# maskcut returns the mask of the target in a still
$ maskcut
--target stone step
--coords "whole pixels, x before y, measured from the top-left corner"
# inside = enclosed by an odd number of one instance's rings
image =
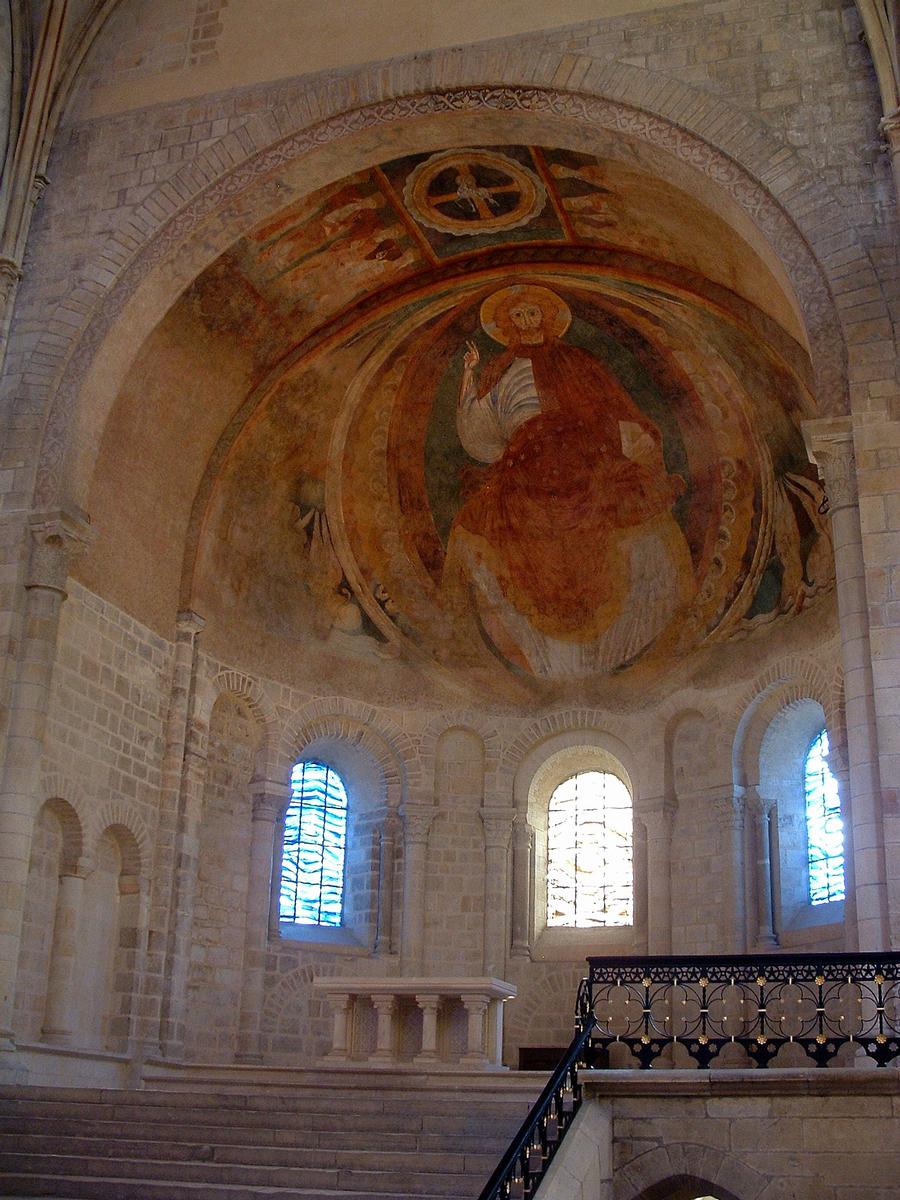
[[[279,1146],[301,1149],[329,1148],[364,1152],[372,1147],[371,1131],[357,1128],[349,1131],[274,1128],[153,1122],[146,1125],[133,1122],[107,1120],[21,1116],[0,1116],[0,1138],[16,1134],[15,1143],[25,1148],[20,1135],[48,1138],[59,1144],[62,1139],[99,1138],[110,1140],[139,1139],[151,1143],[211,1144],[225,1146]],[[519,1124],[517,1119],[502,1135],[488,1136],[483,1133],[434,1133],[422,1131],[378,1131],[377,1145],[380,1149],[400,1152],[404,1151],[478,1153],[499,1159]]]
[[[21,1175],[0,1173],[0,1195],[5,1200],[23,1200],[27,1197],[41,1196],[46,1200],[409,1200],[407,1193],[392,1191],[347,1191],[219,1185],[145,1181],[118,1178],[70,1177],[64,1181],[50,1175]],[[472,1192],[439,1195],[420,1193],[415,1200],[471,1200]]]
[[[210,1093],[183,1091],[74,1089],[42,1087],[17,1088],[8,1086],[0,1087],[0,1106],[9,1101],[28,1101],[32,1103],[83,1108],[88,1105],[121,1105],[143,1109],[164,1109],[176,1112],[179,1120],[186,1111],[214,1109],[218,1113],[252,1110],[298,1113],[330,1111],[337,1107],[345,1113],[402,1115],[414,1106],[438,1114],[455,1112],[463,1102],[469,1112],[480,1115],[507,1114],[527,1109],[540,1090],[535,1086],[534,1095],[498,1096],[494,1098],[460,1089],[436,1092],[423,1089],[397,1090],[378,1090],[375,1084],[371,1090],[314,1088],[286,1091],[274,1088],[265,1091]]]
[[[419,1131],[438,1133],[466,1133],[476,1127],[488,1136],[502,1137],[515,1129],[527,1113],[527,1105],[519,1104],[514,1111],[497,1114],[493,1109],[473,1112],[465,1100],[456,1101],[455,1108],[437,1112],[417,1104],[399,1113],[372,1111],[355,1112],[344,1109],[339,1100],[333,1100],[333,1107],[301,1112],[279,1110],[276,1106],[269,1108],[232,1108],[217,1112],[215,1123],[222,1127],[255,1127],[319,1131],[366,1130],[389,1133]],[[210,1124],[209,1107],[176,1110],[163,1106],[148,1106],[114,1102],[93,1105],[42,1100],[16,1099],[0,1101],[0,1115],[62,1119],[112,1120],[122,1122],[136,1122],[145,1126],[151,1123]]]
[[[280,1146],[239,1145],[223,1145],[213,1142],[186,1143],[144,1140],[136,1129],[130,1138],[114,1139],[100,1136],[62,1138],[48,1134],[20,1133],[15,1140],[15,1152],[49,1156],[61,1154],[80,1157],[222,1164],[349,1169],[361,1166],[373,1171],[456,1174],[477,1173],[489,1174],[498,1157],[485,1152],[426,1151],[419,1149],[408,1151],[388,1150],[379,1143],[377,1148],[356,1147],[347,1149],[325,1146],[317,1148]]]
[[[472,1177],[455,1171],[451,1173],[406,1171],[394,1173],[356,1167],[310,1168],[259,1166],[153,1160],[116,1159],[113,1163],[106,1159],[63,1154],[30,1154],[3,1150],[0,1154],[0,1175],[53,1175],[58,1181],[65,1177],[92,1178],[114,1178],[173,1183],[189,1182],[218,1185],[222,1184],[315,1190],[322,1192],[396,1191],[400,1187],[405,1195],[419,1197],[425,1194],[439,1196],[477,1194],[479,1180],[486,1177],[486,1171]]]

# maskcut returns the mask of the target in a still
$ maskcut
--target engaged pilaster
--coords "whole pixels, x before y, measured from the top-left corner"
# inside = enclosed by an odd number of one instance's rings
[[[86,549],[92,537],[86,514],[58,511],[33,515],[30,522],[31,547],[27,574],[21,650],[10,705],[6,756],[0,788],[0,895],[2,899],[0,923],[0,1048],[12,1049],[12,1013],[29,859],[39,798],[39,777],[53,669],[57,650],[60,614],[72,560]]]
[[[778,945],[778,941],[774,927],[771,858],[771,823],[774,801],[760,795],[756,788],[752,787],[745,792],[745,802],[753,822],[757,924],[756,942],[758,950],[767,951]]]
[[[269,932],[269,910],[272,899],[272,884],[276,827],[290,799],[290,790],[288,784],[278,781],[261,779],[251,782],[252,804],[251,839],[244,947],[238,1057],[243,1061],[257,1061],[261,1058],[260,1039],[260,1023],[264,994],[265,966]]]
[[[832,522],[846,712],[850,786],[849,806],[852,837],[859,950],[879,949],[889,945],[884,837],[867,600],[851,418],[845,417],[814,420],[802,423],[808,452],[823,478]]]
[[[485,976],[504,977],[507,937],[507,877],[508,853],[515,812],[512,808],[489,808],[480,810],[484,833],[485,856],[484,863],[484,888],[483,969]]]
[[[404,829],[404,900],[401,955],[402,973],[406,975],[421,975],[424,949],[425,882],[428,834],[437,809],[431,804],[408,802],[403,805],[402,814]]]

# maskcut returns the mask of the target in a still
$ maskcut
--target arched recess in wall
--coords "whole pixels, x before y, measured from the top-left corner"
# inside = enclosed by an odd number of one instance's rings
[[[477,66],[477,54],[467,64],[459,55],[450,63],[435,55],[435,70],[452,89],[454,72],[467,76],[465,96],[447,92],[404,97],[394,111],[387,95],[376,108],[353,111],[351,95],[384,91],[386,77],[340,80],[325,93],[296,97],[295,110],[297,133],[272,146],[260,121],[250,121],[244,132],[252,149],[243,162],[233,140],[208,151],[199,159],[197,177],[220,177],[223,161],[233,164],[228,185],[213,184],[199,196],[187,170],[151,196],[134,217],[148,232],[148,245],[135,260],[118,238],[104,249],[104,262],[120,265],[113,296],[90,315],[93,331],[70,366],[46,436],[35,503],[85,498],[89,462],[65,479],[66,430],[73,402],[99,348],[113,330],[117,315],[160,260],[169,256],[177,245],[178,265],[164,296],[153,285],[125,323],[138,334],[160,318],[177,295],[208,260],[241,234],[248,209],[259,216],[301,191],[288,178],[270,179],[260,186],[262,196],[233,211],[231,227],[219,220],[204,231],[209,239],[206,261],[184,243],[185,235],[237,191],[248,188],[260,174],[300,157],[307,191],[326,179],[316,167],[316,144],[341,141],[348,152],[340,169],[348,173],[374,155],[365,149],[365,128],[403,119],[410,151],[416,147],[415,117],[450,116],[464,106],[465,142],[471,142],[491,105],[587,126],[641,127],[664,153],[667,147],[706,170],[749,211],[795,276],[794,291],[815,304],[807,319],[811,340],[832,361],[839,323],[825,283],[811,287],[810,267],[824,282],[828,266],[817,266],[809,251],[823,241],[829,217],[840,213],[821,181],[809,175],[801,160],[744,112],[733,111],[727,128],[745,130],[745,137],[730,141],[728,158],[716,151],[712,126],[720,126],[728,103],[671,80],[658,113],[641,112],[643,104],[650,104],[647,73],[625,64],[608,65],[587,60],[586,94],[548,91],[557,63],[545,63],[546,79],[536,79],[532,63],[523,87],[480,89],[470,74]],[[88,391],[108,377],[98,404],[106,409],[121,377],[121,351],[107,348],[102,369]],[[838,411],[844,407],[842,366],[821,389],[825,410]],[[79,454],[97,443],[105,419],[101,410],[86,418]],[[72,349],[48,344],[37,349],[59,361]],[[504,134],[488,120],[479,137],[503,141]],[[331,114],[319,128],[313,127],[312,112]],[[860,268],[870,270],[863,248],[856,247]],[[440,141],[455,140],[445,120]],[[799,237],[791,231],[796,196]],[[190,198],[174,220],[179,205],[172,194]],[[507,65],[513,81],[518,67],[512,57]],[[784,210],[770,198],[784,196]],[[816,364],[825,360],[814,350]],[[256,164],[255,155],[268,155]]]
[[[717,1200],[756,1200],[770,1183],[770,1179],[732,1154],[721,1149],[675,1138],[671,1143],[647,1151],[639,1148],[633,1158],[618,1165],[614,1186],[615,1200],[701,1200],[708,1195]]]
[[[854,928],[853,858],[846,751],[846,735],[840,672],[829,678],[816,663],[793,658],[771,667],[744,698],[732,751],[736,790],[742,795],[746,819],[745,844],[749,862],[755,864],[747,879],[747,935],[749,944],[768,951],[777,945],[826,951],[849,949],[845,930]],[[825,728],[830,738],[829,765],[838,783],[844,826],[846,900],[817,906],[809,903],[808,870],[808,837],[805,812],[804,765],[813,738]]]
[[[131,265],[115,307],[132,296],[138,309],[153,321],[163,316],[176,293],[209,261],[210,249],[221,250],[247,227],[249,209],[258,217],[299,193],[301,173],[306,189],[327,177],[325,165],[316,168],[318,151],[313,148],[313,135],[296,135],[292,143],[285,143],[279,151],[281,174],[276,188],[272,174],[260,179],[255,173],[264,171],[262,163],[245,163],[231,184],[245,185],[245,201],[225,217],[218,209],[222,197],[214,188],[190,211],[182,212],[177,223],[158,236],[153,255],[139,255]],[[126,340],[133,344],[138,326],[129,318],[127,339],[110,311],[108,326],[100,315],[93,329],[93,345],[84,344],[85,354],[72,374],[73,382],[81,369],[91,372],[91,385],[85,389],[98,403],[93,413],[83,408],[81,426],[72,443],[77,447],[63,473],[69,477],[62,486],[62,458],[69,437],[54,417],[48,430],[46,470],[42,474],[41,494],[62,492],[85,501],[92,465],[88,448],[103,422],[129,362]],[[599,129],[625,129],[627,136],[638,137],[642,120],[657,151],[682,156],[680,170],[697,173],[705,169],[704,156],[710,148],[698,140],[688,152],[682,130],[677,138],[665,119],[655,118],[650,124],[626,103],[550,92],[522,94],[512,87],[509,98],[516,108],[516,120],[533,123],[536,137],[543,127],[559,140],[582,144]],[[465,104],[473,106],[463,117],[453,111],[455,101],[449,96],[417,98],[412,106],[416,114],[411,117],[409,104],[403,110],[403,133],[410,149],[427,148],[461,139],[502,140],[509,116],[492,107],[497,101],[486,91],[483,97],[469,93]],[[773,246],[786,238],[784,256],[787,261],[791,226],[784,213],[745,172],[730,163],[729,169],[737,172],[731,179],[718,168],[725,165],[724,157],[715,172],[722,181],[722,203],[748,236]],[[383,123],[400,118],[400,106],[395,117],[387,108],[336,123],[320,135],[333,137],[342,150],[342,171],[371,160],[376,138],[365,129],[367,121]],[[191,568],[190,553],[183,578],[179,581],[182,563],[156,563],[153,591],[156,598],[152,623],[158,627],[166,624],[177,606],[177,590],[188,588]],[[217,462],[227,453],[230,433],[224,434],[209,427],[206,445],[213,465],[205,480],[196,479],[196,500],[193,513],[170,514],[176,527],[187,532],[188,542],[199,528]],[[89,586],[96,586],[122,547],[99,547],[92,564],[85,565]],[[204,252],[184,238],[192,238],[191,220],[204,221]],[[167,258],[168,281],[163,289],[162,273],[149,260],[158,256]],[[145,602],[123,592],[116,597],[131,611]],[[96,496],[87,500],[99,523],[102,519],[103,502]],[[783,272],[778,253],[767,250],[773,271]],[[742,210],[746,188],[757,188],[753,204]],[[832,406],[840,407],[843,401],[834,398],[842,385],[829,385]],[[832,347],[840,342],[830,327],[822,343]],[[814,274],[818,270],[805,247],[800,255]],[[171,255],[177,245],[178,260],[174,275],[170,273]],[[337,156],[331,146],[328,169],[334,174]],[[131,587],[125,574],[117,578],[126,592]],[[827,300],[827,286],[817,289]],[[361,132],[347,133],[349,124]],[[181,538],[173,537],[170,544],[176,545]],[[828,303],[814,320],[819,321]],[[272,158],[264,164],[271,171]],[[751,207],[756,217],[746,215]],[[825,359],[816,356],[817,365]],[[842,378],[842,367],[835,375]]]
[[[280,935],[323,945],[344,945],[363,953],[391,954],[398,949],[402,846],[402,832],[398,809],[406,791],[405,760],[398,751],[396,741],[409,742],[398,730],[381,730],[372,711],[346,701],[344,713],[315,702],[293,717],[282,738],[278,754],[288,778],[295,764],[306,761],[322,763],[339,774],[348,795],[342,924],[337,930],[279,922]],[[278,912],[284,821],[277,825],[273,873],[272,910]],[[411,746],[406,753],[412,762]]]
[[[640,803],[639,779],[632,751],[618,738],[603,731],[580,728],[544,737],[524,753],[515,771],[513,791],[516,816],[513,837],[512,956],[530,956],[533,960],[568,961],[582,959],[588,953],[638,953],[646,944],[646,846],[641,823],[633,818]],[[552,797],[561,784],[587,772],[610,776],[623,784],[632,805],[632,912],[631,923],[603,928],[551,927],[548,920],[549,813]]]
[[[76,1044],[78,1031],[74,1006],[76,961],[78,956],[78,934],[85,876],[89,867],[84,857],[84,836],[81,821],[71,804],[59,797],[52,797],[43,804],[38,815],[32,844],[26,888],[15,1005],[16,1033],[24,1040],[41,1041],[48,1040],[63,1044]]]
[[[146,871],[137,837],[131,829],[119,822],[106,825],[93,845],[90,855],[92,868],[85,878],[79,933],[78,970],[93,982],[90,988],[79,989],[79,1023],[82,1043],[120,1052],[128,1050],[132,1027],[133,1007],[142,962]]]
[[[247,902],[252,799],[250,787],[265,740],[265,727],[244,697],[223,691],[214,702],[210,718],[202,808],[198,818],[190,961],[188,969],[185,1052],[189,1058],[202,1061],[233,1061],[238,1039]]]

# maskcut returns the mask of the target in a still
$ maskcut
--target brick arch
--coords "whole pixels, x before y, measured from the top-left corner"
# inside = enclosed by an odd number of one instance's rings
[[[497,773],[498,785],[512,795],[517,774],[525,760],[537,750],[543,742],[571,733],[584,733],[593,736],[603,732],[596,710],[589,708],[572,708],[547,714],[529,724],[503,750]]]
[[[122,874],[142,879],[149,878],[151,858],[151,841],[149,831],[141,816],[133,811],[128,804],[120,800],[115,800],[102,805],[93,818],[89,849],[92,854],[100,838],[107,831],[117,831],[116,836],[122,856]]]
[[[422,60],[421,70],[434,90],[403,94],[408,75],[402,62],[328,81],[327,89],[301,89],[289,108],[295,132],[272,143],[265,113],[250,118],[238,137],[230,133],[160,187],[127,217],[127,228],[113,234],[101,253],[104,274],[113,280],[99,295],[93,258],[65,297],[68,334],[44,334],[30,353],[38,356],[43,370],[34,374],[31,403],[52,402],[40,453],[34,503],[43,508],[57,501],[67,482],[63,477],[70,417],[93,359],[124,305],[154,267],[170,257],[205,219],[268,173],[327,144],[351,139],[366,130],[427,117],[484,111],[534,113],[636,137],[696,168],[748,215],[767,240],[789,276],[807,326],[822,413],[847,409],[846,346],[832,292],[878,283],[867,253],[822,180],[758,118],[730,106],[726,100],[670,79],[661,91],[656,74],[629,65],[582,59],[584,92],[556,91],[551,85],[562,60],[544,54],[537,64],[509,53],[503,70],[511,82],[502,86],[482,86],[478,74],[483,55],[477,51],[465,56],[439,52]],[[844,230],[851,244],[842,254],[841,277],[830,280],[825,262],[830,231],[837,226]],[[381,97],[362,109],[353,105],[359,94]],[[718,147],[721,129],[728,129],[727,151]]]
[[[63,771],[55,768],[41,772],[41,795],[45,798],[39,806],[40,808],[47,804],[53,804],[52,811],[62,820],[61,813],[65,813],[67,823],[62,824],[64,831],[71,835],[73,845],[78,845],[77,858],[85,853],[84,845],[92,824],[92,813],[89,798],[80,783]]]
[[[841,672],[837,668],[830,676],[814,661],[798,656],[789,656],[773,664],[755,680],[734,710],[735,726],[732,755],[734,779],[737,784],[755,783],[761,747],[767,730],[779,713],[803,701],[814,700],[820,704],[825,715],[825,723],[831,734],[837,749],[842,753],[847,743],[843,702],[843,685]]]
[[[263,743],[257,755],[257,769],[267,777],[272,776],[275,770],[280,721],[275,707],[259,681],[234,669],[222,669],[211,679],[211,687],[214,694],[210,709],[210,715],[216,700],[225,695],[237,697],[247,706],[262,727]]]
[[[287,779],[293,765],[305,747],[320,739],[327,739],[364,750],[376,764],[384,779],[386,799],[391,808],[397,808],[409,792],[419,796],[423,786],[418,750],[410,737],[381,713],[365,703],[344,699],[312,701],[296,712],[283,731],[275,757],[277,776]]]
[[[719,1148],[695,1143],[675,1141],[656,1146],[638,1155],[617,1168],[613,1184],[613,1200],[660,1200],[664,1197],[672,1197],[674,1193],[663,1190],[671,1185],[674,1189],[680,1183],[696,1180],[707,1186],[703,1181],[714,1179],[709,1194],[724,1200],[756,1200],[769,1184],[769,1179],[733,1155]],[[679,1193],[675,1190],[673,1200],[677,1200]]]
[[[502,752],[501,738],[496,729],[484,718],[486,714],[470,709],[447,713],[442,713],[432,718],[420,737],[419,746],[419,757],[423,777],[434,780],[437,746],[442,734],[454,729],[464,729],[480,737],[484,750],[484,788],[486,797],[496,791],[497,774]]]
[[[53,815],[59,823],[62,834],[62,843],[60,861],[61,872],[73,871],[84,854],[84,827],[79,814],[71,803],[57,795],[53,795],[40,806],[39,812],[45,809]]]

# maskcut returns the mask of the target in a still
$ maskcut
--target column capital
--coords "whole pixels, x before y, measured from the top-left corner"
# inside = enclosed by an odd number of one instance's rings
[[[709,801],[712,814],[720,824],[738,830],[742,829],[744,824],[744,797],[734,794],[715,797]]]
[[[290,798],[291,791],[288,783],[262,778],[254,778],[250,783],[249,787],[252,799],[252,820],[257,821],[276,821]]]
[[[176,616],[176,630],[177,634],[192,635],[199,634],[204,628],[206,623],[204,618],[191,609],[185,609],[179,611]]]
[[[635,805],[635,816],[644,826],[649,837],[666,839],[671,838],[677,806],[676,802],[668,797],[657,797]]]
[[[86,549],[95,536],[86,513],[79,509],[55,510],[32,513],[29,519],[29,528],[31,536],[31,552],[25,585],[26,589],[43,588],[65,594],[65,588],[72,560]]]
[[[424,803],[407,801],[403,805],[401,811],[407,842],[424,844],[427,840],[429,830],[437,811],[434,805]]]
[[[499,807],[481,808],[479,812],[484,829],[485,846],[493,848],[504,849],[508,847],[516,813],[513,808]]]
[[[755,816],[760,817],[768,816],[777,804],[776,800],[760,793],[758,787],[754,785],[750,785],[745,788],[743,799],[745,808]]]
[[[825,488],[831,514],[842,508],[851,507],[858,503],[855,460],[851,417],[847,416],[812,419],[802,422],[803,435],[809,459],[817,466]]]
[[[881,119],[879,123],[879,130],[884,136],[889,154],[900,154],[900,107]]]

